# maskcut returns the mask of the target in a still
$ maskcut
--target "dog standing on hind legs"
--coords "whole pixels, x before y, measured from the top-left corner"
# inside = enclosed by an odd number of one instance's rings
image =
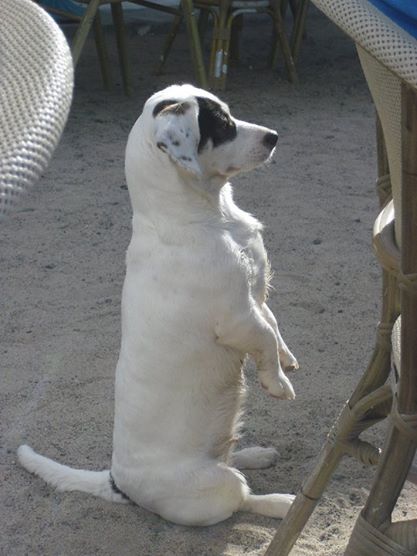
[[[233,452],[245,387],[242,372],[242,362],[247,353],[254,358],[261,384],[274,397],[288,399],[295,398],[294,389],[282,369],[298,368],[298,364],[281,337],[275,317],[265,302],[270,270],[261,235],[262,226],[256,219],[236,206],[228,179],[233,175],[251,170],[271,157],[279,137],[274,130],[234,119],[227,106],[212,94],[189,85],[174,85],[153,95],[147,102],[128,139],[125,170],[133,211],[133,232],[126,259],[127,267],[122,297],[122,333],[120,354],[116,372],[112,470],[97,472],[70,468],[38,454],[24,444],[18,450],[19,461],[26,468],[60,490],[80,490],[120,503],[130,500],[171,521],[187,525],[210,525],[224,520],[240,509],[282,519],[294,500],[290,494],[253,495],[239,469],[266,467],[273,463],[277,452],[271,448],[250,448]]]

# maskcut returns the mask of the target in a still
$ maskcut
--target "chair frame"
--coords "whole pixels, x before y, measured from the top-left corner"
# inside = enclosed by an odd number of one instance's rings
[[[290,82],[296,83],[298,79],[292,52],[285,31],[282,13],[282,0],[271,0],[268,6],[264,5],[256,6],[256,1],[248,1],[246,6],[233,7],[233,0],[194,0],[193,6],[200,11],[200,36],[204,35],[207,19],[206,14],[210,15],[214,22],[208,75],[210,88],[217,90],[225,90],[230,58],[230,51],[233,46],[232,26],[235,20],[248,13],[266,13],[272,18],[276,40],[271,59],[272,68],[277,65],[280,48],[283,55],[288,77]],[[160,73],[169,54],[170,48],[177,33],[181,18],[175,20],[165,47],[158,70]],[[297,31],[297,38],[301,31],[304,18],[299,20]]]
[[[80,23],[73,38],[71,50],[73,58],[74,67],[76,66],[92,26],[94,26],[95,38],[104,85],[106,89],[110,89],[110,74],[107,50],[105,44],[100,18],[100,5],[110,4],[115,31],[119,58],[125,94],[129,97],[132,93],[132,79],[129,65],[122,4],[123,0],[79,0],[87,5],[83,16],[78,16],[56,8],[44,7],[48,12],[67,17]],[[179,8],[173,8],[147,0],[129,0],[130,2],[170,14],[175,16],[175,21],[184,18],[186,23],[195,74],[198,83],[203,87],[208,87],[208,82],[202,52],[199,34],[192,0],[180,0]],[[42,1],[38,0],[38,4],[42,5]]]
[[[292,30],[290,45],[292,56],[295,64],[298,59],[305,30],[305,25],[309,3],[309,0],[299,0],[297,3],[295,0],[291,0],[290,3],[294,18],[293,32]]]
[[[382,459],[378,467],[368,499],[352,534],[346,555],[352,556],[369,554],[362,549],[363,539],[367,540],[377,532],[382,532],[384,537],[379,540],[385,545],[375,555],[414,555],[417,551],[417,519],[392,523],[391,515],[411,467],[417,446],[417,255],[417,90],[403,82],[401,88],[402,138],[402,240],[400,264],[396,278],[399,286],[401,311],[401,366],[398,392],[394,399],[390,425]]]
[[[163,53],[160,57],[160,69],[167,57],[165,53],[169,51],[179,27],[183,19],[185,20],[190,47],[196,78],[199,85],[204,88],[208,88],[208,81],[203,58],[200,36],[196,19],[196,12],[193,0],[180,0],[180,4],[178,8],[169,7],[150,0],[129,0],[130,2],[170,14],[174,16],[174,23],[166,42]]]
[[[0,45],[1,57],[0,78],[2,86],[1,98],[0,169],[0,222],[17,201],[19,196],[35,184],[45,171],[62,134],[70,111],[73,94],[73,64],[71,54],[66,39],[56,23],[40,7],[30,0],[3,0],[0,4]]]
[[[353,455],[363,463],[379,465],[365,508],[358,519],[345,554],[349,556],[411,556],[417,551],[417,520],[391,522],[392,512],[410,469],[417,445],[417,320],[417,91],[402,81],[402,241],[401,254],[395,244],[392,220],[388,221],[382,230],[376,222],[373,245],[382,268],[382,308],[381,321],[378,326],[376,344],[372,358],[361,380],[330,431],[313,470],[303,485],[286,517],[282,522],[266,552],[266,556],[284,556],[288,555],[318,502],[327,484],[344,455]],[[394,322],[400,313],[402,318],[401,337],[401,367],[398,394],[393,397],[391,387],[386,383],[391,367],[391,333]],[[390,197],[387,159],[381,125],[377,123],[378,191],[381,207],[385,206]],[[359,438],[361,432],[389,415],[391,419],[383,453]]]
[[[121,66],[123,83],[126,95],[131,95],[131,84],[126,54],[126,43],[124,35],[124,27],[123,14],[119,0],[107,0],[104,2],[101,0],[92,0],[88,1],[85,12],[82,17],[61,9],[43,5],[42,0],[38,0],[39,5],[49,13],[64,17],[79,24],[72,41],[71,52],[75,69],[78,62],[89,33],[92,27],[94,28],[96,47],[103,81],[103,85],[106,90],[110,90],[111,86],[110,67],[108,53],[104,38],[100,15],[99,7],[104,3],[111,3],[111,7],[113,20],[116,31],[116,37],[120,62]]]

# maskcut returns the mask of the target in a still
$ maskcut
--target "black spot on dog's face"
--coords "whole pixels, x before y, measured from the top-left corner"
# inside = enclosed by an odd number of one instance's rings
[[[210,99],[201,97],[197,97],[199,108],[198,120],[200,133],[200,140],[198,148],[199,153],[210,139],[213,143],[213,147],[217,147],[222,144],[233,140],[236,136],[236,126],[229,115],[223,109],[218,103]]]

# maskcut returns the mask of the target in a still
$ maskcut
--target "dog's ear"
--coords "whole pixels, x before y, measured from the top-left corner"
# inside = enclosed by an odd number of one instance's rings
[[[202,173],[198,161],[199,128],[198,123],[198,103],[189,102],[163,101],[154,108],[153,114],[156,126],[155,131],[155,141],[158,148],[169,156],[173,163],[193,176],[200,177]]]

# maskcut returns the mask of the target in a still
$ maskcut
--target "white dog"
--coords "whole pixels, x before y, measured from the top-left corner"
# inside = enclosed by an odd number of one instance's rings
[[[253,169],[272,156],[278,137],[275,131],[232,118],[227,106],[212,94],[188,85],[174,85],[151,96],[131,131],[126,150],[126,174],[133,210],[133,234],[127,253],[127,269],[122,298],[122,340],[116,375],[114,443],[111,471],[96,472],[69,468],[37,454],[27,446],[19,447],[18,456],[23,466],[60,490],[80,490],[117,502],[130,500],[173,522],[189,525],[210,525],[226,519],[235,511],[242,510],[282,518],[290,507],[294,496],[287,494],[253,495],[238,468],[265,467],[272,464],[277,452],[271,448],[252,448],[231,452],[236,439],[241,404],[245,388],[241,365],[247,353],[254,357],[262,386],[275,398],[294,399],[294,389],[282,370],[299,366],[282,339],[274,315],[265,303],[270,272],[261,234],[262,226],[254,217],[238,208],[233,201],[229,177]]]

